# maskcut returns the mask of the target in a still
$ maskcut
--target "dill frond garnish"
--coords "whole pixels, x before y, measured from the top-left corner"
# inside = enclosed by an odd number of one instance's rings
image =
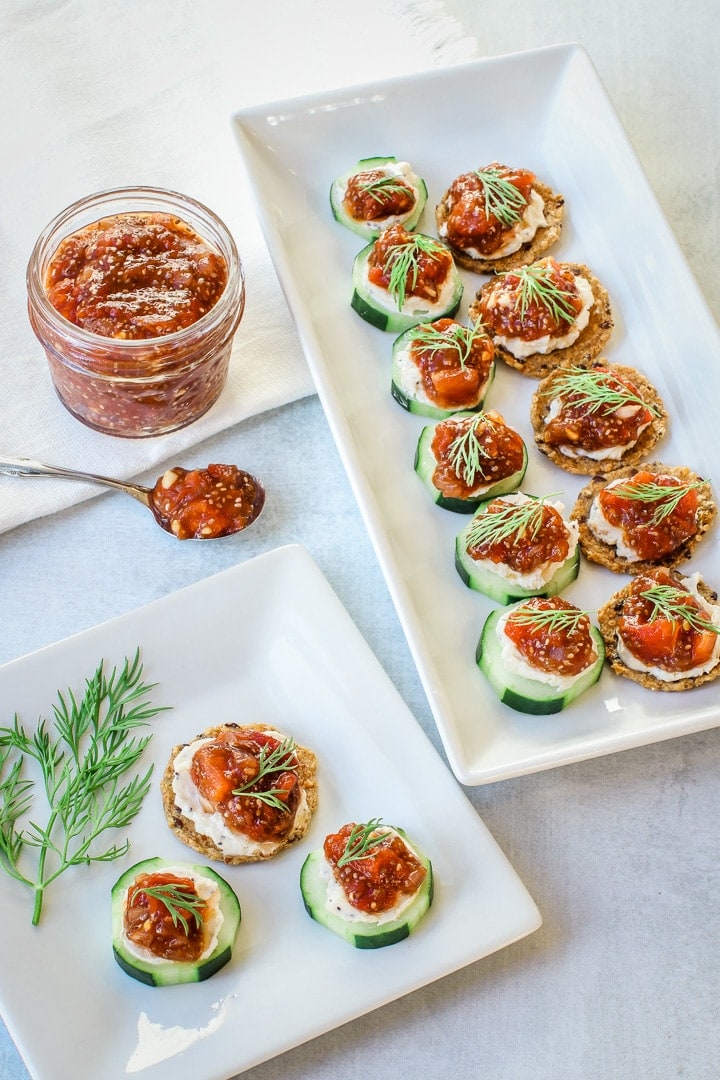
[[[649,619],[650,623],[659,618],[665,619],[673,623],[682,623],[699,632],[711,632],[720,635],[720,627],[702,615],[693,598],[687,591],[671,585],[657,584],[632,594],[638,596],[650,603],[652,608]]]
[[[486,215],[494,217],[507,227],[511,227],[521,220],[527,201],[521,192],[507,179],[503,176],[501,170],[491,166],[484,169],[473,171],[480,182],[482,189]]]
[[[407,285],[409,279],[411,292],[416,287],[419,274],[419,260],[421,252],[437,262],[446,255],[446,249],[436,240],[421,234],[413,234],[406,242],[392,247],[387,253],[382,272],[389,277],[388,291],[396,301],[399,311],[405,305]]]
[[[337,867],[341,868],[351,862],[371,856],[376,848],[391,834],[390,830],[378,832],[381,822],[381,818],[374,818],[364,824],[358,824],[354,825],[347,839],[343,852],[337,862]]]
[[[490,512],[486,510],[476,514],[467,530],[466,539],[468,547],[489,544],[495,544],[511,538],[521,540],[528,535],[532,540],[536,539],[543,525],[544,509],[547,500],[555,496],[550,495],[538,498],[532,498],[522,503],[505,503],[500,510]]]
[[[546,609],[530,608],[525,606],[517,608],[509,614],[509,619],[518,624],[527,625],[539,628],[546,628],[552,631],[557,630],[572,631],[580,623],[583,618],[589,618],[589,612],[578,609]]]
[[[552,267],[548,262],[526,266],[500,275],[505,279],[509,274],[518,279],[519,288],[515,306],[519,313],[520,320],[524,318],[530,306],[534,304],[545,308],[557,323],[566,322],[570,324],[576,320],[577,312],[573,302],[576,292],[569,288],[563,288],[554,277]]]
[[[683,498],[690,492],[701,488],[705,482],[701,480],[670,485],[662,485],[652,481],[646,481],[635,483],[628,479],[609,488],[610,493],[624,499],[657,504],[650,521],[651,524],[658,524],[673,513]]]
[[[471,328],[454,322],[444,330],[439,330],[430,323],[420,324],[413,328],[410,337],[411,344],[416,344],[424,351],[434,353],[449,350],[456,351],[460,367],[464,370],[472,352],[474,344],[480,339],[487,338],[487,332],[481,321],[477,320]]]
[[[571,367],[550,380],[544,394],[551,397],[572,397],[576,403],[586,408],[592,413],[602,410],[607,413],[615,411],[629,404],[639,405],[655,415],[659,415],[659,409],[654,403],[645,401],[640,395],[627,387],[610,372],[600,369],[588,369],[580,367]]]
[[[451,467],[457,476],[461,478],[468,487],[472,487],[476,480],[477,476],[483,472],[483,460],[487,461],[492,458],[481,442],[479,433],[482,428],[489,430],[498,430],[498,425],[491,416],[481,412],[474,417],[470,421],[465,431],[456,437],[448,447],[448,460]]]
[[[143,894],[158,900],[164,905],[171,917],[174,926],[181,925],[186,935],[190,933],[188,915],[194,920],[196,928],[203,928],[205,903],[197,894],[195,890],[179,883],[168,882],[155,885],[136,886],[129,897],[131,905],[138,894]]]
[[[395,177],[387,175],[366,180],[359,181],[358,187],[361,192],[370,196],[381,205],[391,201],[396,194],[412,193],[408,185]]]
[[[292,737],[287,737],[278,745],[270,751],[268,744],[263,746],[258,757],[258,773],[250,781],[233,790],[232,795],[255,798],[281,811],[288,811],[289,807],[282,797],[287,795],[287,791],[283,789],[256,790],[256,785],[267,776],[285,772],[295,772],[298,767],[298,762],[293,757],[296,747],[296,743]]]

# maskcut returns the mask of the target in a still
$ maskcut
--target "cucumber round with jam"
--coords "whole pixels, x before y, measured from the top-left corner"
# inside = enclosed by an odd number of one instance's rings
[[[358,949],[376,949],[398,943],[408,937],[427,913],[432,903],[434,887],[432,863],[410,843],[402,829],[393,826],[394,831],[407,843],[426,871],[425,877],[413,899],[397,918],[383,922],[367,922],[360,919],[349,919],[327,908],[327,878],[322,875],[322,868],[325,861],[322,850],[311,852],[306,858],[301,869],[300,887],[305,909],[311,918]]]
[[[428,195],[425,181],[414,173],[408,162],[400,162],[395,156],[372,157],[359,160],[356,165],[336,178],[330,186],[330,204],[335,221],[368,240],[374,239],[386,228],[399,223],[409,230],[414,229],[419,222],[426,204]],[[353,177],[364,172],[379,172],[384,174],[390,184],[395,177],[409,187],[414,195],[414,205],[405,212],[380,218],[366,220],[356,218],[349,214],[343,202],[348,181]],[[382,189],[380,186],[376,197],[380,206],[382,198]],[[382,179],[378,178],[382,186]]]
[[[418,297],[407,297],[401,306],[389,290],[374,286],[368,279],[368,261],[375,245],[374,240],[359,252],[353,261],[351,307],[366,321],[380,330],[398,334],[420,323],[433,321],[445,316],[452,317],[458,312],[463,293],[463,283],[454,261],[450,264],[447,276],[436,301],[432,302]],[[415,233],[411,235],[417,243],[428,242],[444,252],[448,250],[435,238]]]
[[[534,680],[508,670],[507,665],[503,663],[501,646],[497,632],[498,622],[508,609],[495,609],[486,620],[476,650],[476,662],[480,670],[498,695],[501,702],[517,711],[534,715],[550,715],[562,710],[578,698],[600,679],[605,659],[605,646],[599,630],[591,625],[590,631],[597,654],[597,660],[568,687],[563,689],[555,688],[539,680]]]
[[[480,504],[492,498],[517,490],[524,479],[528,463],[527,448],[523,441],[523,459],[521,467],[509,475],[487,486],[465,498],[445,496],[435,485],[433,477],[438,464],[437,457],[433,451],[432,444],[436,426],[430,425],[422,429],[417,445],[414,464],[415,471],[427,489],[435,504],[446,510],[458,513],[474,513]],[[454,414],[458,417],[472,416],[473,412]]]
[[[391,376],[391,393],[393,398],[410,413],[440,420],[445,419],[459,412],[476,412],[481,410],[484,406],[487,395],[494,381],[496,367],[493,361],[487,377],[480,387],[476,399],[456,408],[444,408],[433,403],[424,392],[419,377],[412,379],[413,386],[407,377],[408,365],[414,363],[406,358],[417,324],[415,324],[396,337],[392,347]]]
[[[577,578],[579,572],[580,558],[579,547],[576,547],[545,584],[536,588],[525,588],[510,581],[501,574],[479,566],[475,562],[468,554],[463,531],[458,536],[456,541],[455,564],[460,577],[468,587],[485,595],[496,602],[505,605],[534,596],[550,597],[559,594]]]
[[[113,954],[120,967],[134,979],[151,986],[165,986],[204,981],[212,976],[230,961],[234,944],[241,920],[241,909],[237,896],[229,884],[218,873],[206,866],[191,864],[174,863],[155,857],[139,862],[124,872],[114,885],[111,893]],[[140,875],[162,874],[167,872],[180,876],[184,873],[189,876],[196,875],[211,882],[217,891],[222,922],[217,931],[217,940],[211,952],[197,961],[183,961],[141,956],[132,948],[124,931],[124,922],[126,895]]]

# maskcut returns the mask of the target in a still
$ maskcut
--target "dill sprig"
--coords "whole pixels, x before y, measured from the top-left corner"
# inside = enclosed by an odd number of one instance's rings
[[[512,622],[539,628],[548,628],[551,632],[556,630],[571,631],[577,627],[583,618],[589,618],[589,612],[577,608],[567,609],[541,609],[522,606],[511,612],[509,618]]]
[[[470,420],[465,431],[458,435],[450,444],[448,448],[448,457],[449,463],[455,474],[459,477],[470,487],[475,483],[478,474],[483,474],[483,462],[492,458],[481,441],[479,432],[481,428],[491,431],[495,431],[499,428],[495,420],[487,414],[481,412]]]
[[[650,521],[651,524],[658,524],[673,513],[681,501],[689,492],[701,488],[705,482],[701,480],[670,485],[666,486],[652,481],[644,481],[636,484],[628,480],[613,486],[609,489],[612,494],[625,499],[657,504]]]
[[[191,887],[178,883],[167,882],[156,885],[136,886],[128,899],[131,905],[138,894],[143,894],[159,901],[164,905],[171,917],[174,926],[181,925],[186,935],[190,933],[188,916],[192,917],[197,929],[201,929],[204,923],[205,902]]]
[[[414,234],[406,242],[391,247],[386,256],[382,272],[389,277],[388,291],[397,303],[398,310],[402,310],[406,300],[407,284],[409,279],[411,292],[416,287],[418,279],[420,254],[425,254],[437,262],[446,255],[446,249],[433,238],[420,234]]]
[[[482,189],[486,215],[494,217],[507,227],[511,227],[521,220],[527,201],[521,192],[506,178],[498,168],[491,166],[484,169],[474,171],[474,175],[479,179]]]
[[[454,322],[443,330],[439,330],[432,323],[418,324],[411,332],[410,339],[412,344],[416,344],[424,351],[434,353],[451,350],[457,353],[458,363],[463,371],[471,355],[474,344],[481,338],[487,338],[487,332],[481,321],[477,320],[474,325],[470,327]]]
[[[401,193],[412,192],[406,183],[391,175],[382,176],[360,181],[357,185],[363,194],[368,194],[381,205],[390,201],[396,194]]]
[[[535,304],[546,309],[557,323],[565,322],[572,324],[576,319],[577,313],[573,300],[577,294],[570,288],[564,288],[554,279],[552,265],[547,261],[522,267],[516,270],[508,271],[500,276],[506,278],[509,274],[518,279],[518,291],[515,306],[519,313],[520,320],[524,318],[530,306]]]
[[[682,623],[699,632],[711,632],[720,635],[720,627],[703,616],[694,599],[687,591],[671,585],[658,584],[641,590],[635,594],[650,603],[652,608],[649,619],[650,623],[661,617],[673,623]]]
[[[286,802],[281,797],[288,794],[285,789],[278,788],[266,790],[255,790],[256,785],[267,776],[285,772],[295,772],[298,767],[298,762],[293,757],[296,747],[296,743],[292,737],[287,737],[278,745],[271,750],[268,743],[263,746],[258,757],[258,772],[255,777],[238,788],[233,790],[232,794],[236,796],[242,796],[255,798],[279,810],[287,812],[289,808]]]
[[[124,855],[129,848],[129,840],[97,850],[95,841],[108,830],[127,827],[138,813],[150,785],[152,767],[124,782],[123,778],[139,759],[152,736],[135,737],[132,733],[164,709],[149,705],[148,696],[154,685],[143,683],[139,649],[132,660],[125,659],[123,667],[105,676],[102,662],[85,685],[85,693],[78,701],[72,691],[59,692],[52,727],[42,718],[33,734],[28,734],[15,713],[12,727],[0,728],[0,868],[34,891],[33,926],[40,922],[45,890],[69,867],[97,862],[108,862]],[[33,819],[23,828],[19,820],[32,810],[36,782],[21,777],[26,758],[39,765],[48,815],[44,825]],[[36,873],[21,866],[29,848],[38,852]]]
[[[377,832],[381,823],[382,818],[374,818],[364,824],[355,824],[352,829],[347,839],[343,852],[337,862],[337,867],[341,868],[351,862],[371,856],[377,847],[391,834],[389,830]]]
[[[544,509],[547,500],[555,496],[550,495],[541,497],[532,497],[522,503],[505,503],[500,510],[494,511],[484,510],[475,515],[467,530],[466,539],[468,547],[487,544],[496,544],[512,537],[519,542],[528,534],[531,540],[536,539],[543,525]]]
[[[659,410],[654,403],[645,401],[639,394],[626,386],[610,372],[604,370],[571,367],[552,379],[545,392],[545,396],[560,397],[573,397],[578,404],[588,409],[592,413],[602,410],[607,413],[615,411],[629,404],[638,404],[657,416]]]

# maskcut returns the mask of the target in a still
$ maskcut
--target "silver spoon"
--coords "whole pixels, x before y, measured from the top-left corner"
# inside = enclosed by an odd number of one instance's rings
[[[213,532],[210,526],[208,532],[179,536],[178,519],[167,515],[162,506],[162,489],[160,493],[160,503],[156,502],[154,495],[155,489],[130,482],[44,463],[25,458],[0,458],[0,473],[15,477],[50,477],[87,482],[122,491],[136,499],[150,510],[157,524],[172,535],[182,539],[188,538],[201,540],[216,539],[238,532],[246,528],[256,520],[264,506],[265,494],[262,484],[254,477],[243,470],[236,470],[237,482],[242,487],[238,489],[238,498],[242,495],[246,513],[239,517],[234,527],[227,528],[220,532]],[[186,471],[177,468],[168,471],[159,479],[157,487],[173,472],[182,474]]]

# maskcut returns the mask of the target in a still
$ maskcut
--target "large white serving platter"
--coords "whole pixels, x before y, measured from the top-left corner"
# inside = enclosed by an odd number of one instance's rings
[[[317,388],[410,646],[452,768],[463,784],[475,785],[532,772],[688,733],[720,724],[718,684],[687,693],[653,693],[605,672],[598,686],[568,710],[552,718],[529,718],[499,704],[476,668],[473,652],[491,603],[463,586],[453,567],[453,541],[465,519],[433,506],[413,471],[414,450],[423,421],[404,412],[389,396],[391,336],[367,325],[349,308],[351,264],[362,242],[332,219],[327,199],[331,179],[363,157],[392,154],[409,160],[428,183],[429,202],[419,231],[435,233],[433,208],[455,175],[497,160],[531,169],[566,197],[567,221],[555,257],[588,264],[610,290],[616,325],[606,356],[644,371],[664,397],[671,415],[669,434],[656,453],[657,460],[686,465],[711,478],[719,472],[712,455],[720,390],[720,336],[587,54],[577,45],[558,46],[250,109],[236,115],[235,128],[271,253],[299,331]],[[503,367],[487,400],[533,444],[528,417],[533,381]],[[582,483],[542,459],[533,449],[524,489],[539,494],[559,492],[569,509]],[[585,565],[567,597],[593,611],[628,579]],[[714,530],[693,564],[715,588],[720,584],[718,538]],[[464,273],[466,288],[460,318],[485,278]]]
[[[5,723],[16,713],[31,731],[40,715],[48,718],[58,690],[72,687],[78,695],[101,660],[114,667],[140,647],[147,681],[158,684],[152,701],[173,708],[153,719],[149,758],[154,762],[156,783],[129,831],[131,850],[122,862],[71,869],[48,890],[40,926],[31,927],[32,893],[2,873],[0,895],[5,929],[0,977],[0,1012],[35,1080],[113,1080],[130,1074],[153,1080],[222,1080],[367,1012],[505,946],[538,928],[541,919],[533,900],[397,692],[324,577],[303,547],[292,545],[272,551],[98,627],[0,667],[0,695]],[[110,888],[124,868],[150,855],[197,863],[199,857],[175,838],[165,823],[157,786],[173,746],[212,725],[225,721],[269,723],[317,751],[319,806],[307,837],[268,863],[219,868],[240,898],[243,918],[232,962],[209,981],[190,986],[151,989],[127,977],[114,962],[111,945]],[[433,861],[437,887],[432,910],[409,939],[378,952],[357,950],[309,919],[299,892],[299,870],[306,855],[342,823],[375,817],[404,827]]]

